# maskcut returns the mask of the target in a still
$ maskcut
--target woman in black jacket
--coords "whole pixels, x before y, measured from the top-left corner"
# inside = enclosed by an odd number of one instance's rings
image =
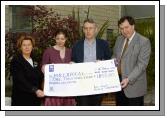
[[[42,74],[36,63],[35,64],[31,56],[32,50],[35,44],[35,43],[34,39],[30,36],[20,36],[22,37],[18,39],[17,44],[17,48],[19,49],[19,53],[12,59],[11,64],[11,74],[13,79],[12,94],[12,106],[37,106],[41,104],[40,99],[42,97],[44,97],[44,93],[43,92],[40,88],[41,88]]]

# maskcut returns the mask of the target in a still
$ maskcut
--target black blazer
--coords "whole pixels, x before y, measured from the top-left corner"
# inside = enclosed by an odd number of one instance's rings
[[[38,98],[37,98],[35,93],[37,89],[40,89],[41,84],[43,77],[43,76],[42,72],[41,72],[39,67],[32,67],[29,63],[29,62],[25,60],[23,56],[20,54],[19,54],[13,58],[11,62],[11,69],[10,67],[13,82],[12,91],[12,105],[37,105],[37,100],[39,104]]]
[[[106,60],[111,59],[111,53],[108,42],[104,40],[100,39],[96,39],[96,59],[99,60]],[[72,51],[72,61],[78,63],[80,63],[84,61],[84,40],[80,40],[73,46]]]

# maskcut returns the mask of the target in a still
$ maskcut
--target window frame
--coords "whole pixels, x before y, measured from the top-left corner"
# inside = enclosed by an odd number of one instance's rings
[[[11,6],[12,16],[12,26],[10,30],[10,31],[14,33],[17,32],[28,32],[28,33],[32,32],[33,25],[32,22],[31,18],[29,16],[25,16],[24,15],[24,19],[22,18],[20,18],[22,20],[17,21],[19,18],[19,17],[23,17],[23,16],[20,15],[21,11],[20,13],[19,10],[20,8],[22,12],[23,11],[26,6],[24,5],[11,5],[10,8]],[[25,26],[25,27],[17,25],[18,23],[19,22],[23,22],[24,24],[20,24],[23,25],[25,25]],[[27,23],[29,24],[26,26],[25,24],[26,24]]]

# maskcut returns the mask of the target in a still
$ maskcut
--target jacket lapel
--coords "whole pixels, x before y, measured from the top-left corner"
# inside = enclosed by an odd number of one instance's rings
[[[84,40],[82,40],[80,50],[79,54],[80,52],[80,58],[81,60],[79,61],[83,62],[84,60]]]
[[[19,56],[20,64],[21,62],[23,66],[24,65],[27,69],[28,68],[32,70],[34,69],[28,61],[25,60],[27,59],[23,59],[25,58],[21,55]],[[34,63],[34,62],[33,61],[33,63]]]
[[[99,45],[99,41],[100,40],[96,39],[96,58],[97,60],[100,59],[100,55],[99,57],[100,51],[99,53],[100,49],[99,51],[100,48]]]
[[[129,52],[132,50],[136,43],[137,39],[137,33],[136,33],[133,38],[128,47],[124,54],[125,57],[128,53]]]
[[[120,59],[121,57],[122,51],[124,43],[124,38],[123,36],[120,40],[118,48],[118,53],[119,51],[118,56]]]

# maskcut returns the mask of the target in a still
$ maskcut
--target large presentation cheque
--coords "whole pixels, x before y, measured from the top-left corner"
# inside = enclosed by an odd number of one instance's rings
[[[45,67],[45,71],[44,90],[44,94],[47,96],[78,96],[89,95],[107,93],[119,91],[121,90],[120,82],[119,79],[117,69],[115,66],[114,59],[111,59],[113,60],[109,60],[96,62],[77,63],[71,64],[47,64]]]

